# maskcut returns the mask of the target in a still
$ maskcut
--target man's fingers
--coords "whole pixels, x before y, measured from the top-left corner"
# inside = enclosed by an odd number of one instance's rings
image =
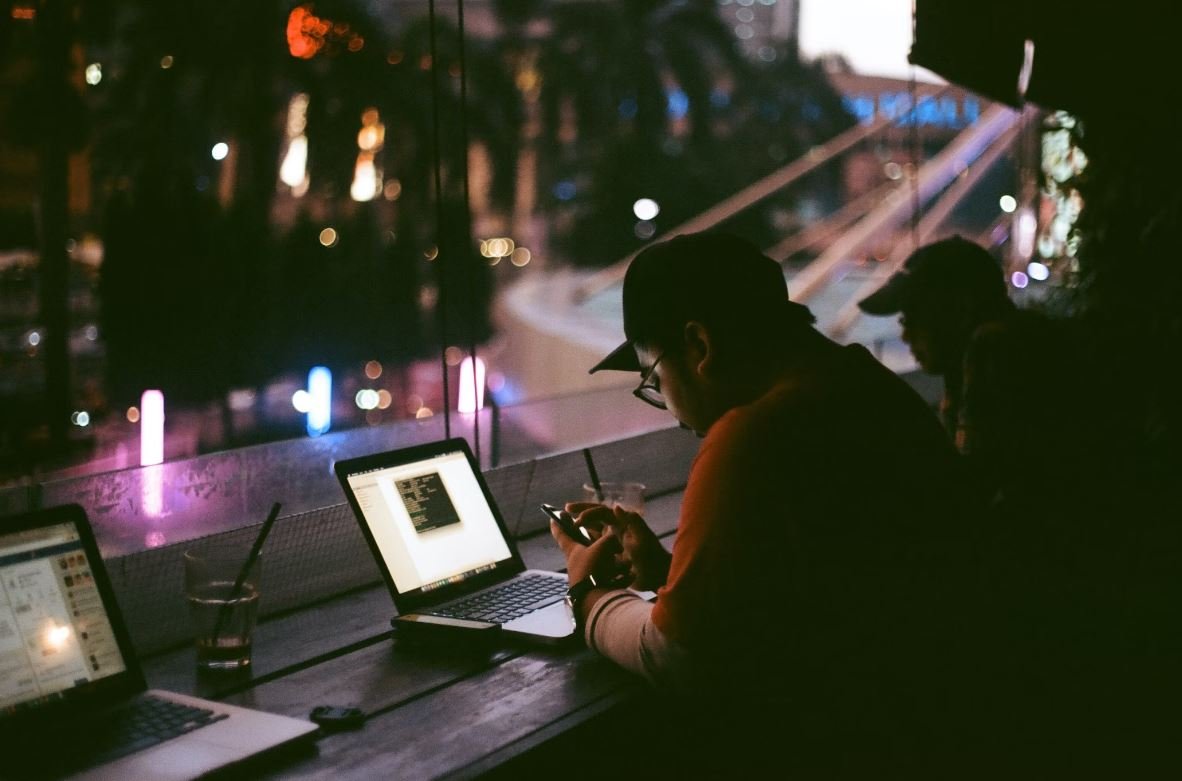
[[[591,544],[590,549],[597,552],[611,550],[617,552],[621,550],[620,541],[612,529],[609,526],[600,537]]]
[[[549,520],[551,534],[564,554],[568,554],[570,546],[577,544],[562,529],[554,520]]]
[[[602,505],[588,505],[584,502],[573,502],[566,506],[566,512],[571,514],[580,526],[605,526],[612,521],[611,509]]]
[[[620,525],[627,525],[637,521],[642,520],[640,515],[630,510],[628,510],[616,504],[612,509],[614,518],[616,519],[616,523]]]

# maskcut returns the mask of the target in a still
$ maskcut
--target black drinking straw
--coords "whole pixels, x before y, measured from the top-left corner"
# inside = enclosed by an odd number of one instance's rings
[[[222,606],[212,633],[212,637],[215,643],[220,634],[221,627],[227,617],[231,604],[237,597],[251,568],[260,555],[261,549],[269,532],[279,513],[281,506],[281,502],[275,502],[266,518],[242,568],[236,579],[228,599]]]
[[[601,502],[604,498],[601,484],[589,448],[584,448],[582,451],[585,459],[592,484],[596,491]]]

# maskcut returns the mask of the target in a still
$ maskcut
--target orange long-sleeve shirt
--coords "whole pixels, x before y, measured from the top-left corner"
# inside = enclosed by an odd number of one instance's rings
[[[950,617],[964,607],[965,574],[971,571],[959,460],[935,417],[915,393],[859,346],[836,348],[809,373],[794,373],[753,403],[731,410],[711,427],[693,464],[686,488],[669,577],[652,612],[651,620],[665,636],[687,651],[702,678],[736,693],[798,697],[804,685],[823,698],[839,697],[853,685],[892,686],[929,662],[947,635]]]

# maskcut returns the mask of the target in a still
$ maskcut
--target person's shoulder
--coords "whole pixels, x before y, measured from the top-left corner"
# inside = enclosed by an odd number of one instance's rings
[[[785,428],[800,429],[813,425],[821,425],[827,414],[826,409],[840,410],[844,408],[840,401],[838,388],[850,384],[840,381],[836,376],[844,371],[836,366],[826,364],[803,368],[780,378],[761,396],[746,404],[733,408],[723,415],[710,432],[718,438],[749,440],[761,439],[781,433]]]
[[[1072,335],[1066,323],[1038,310],[1017,308],[980,324],[971,335],[967,351],[969,355],[990,356],[1005,354],[1016,356],[1029,352],[1059,351],[1067,348],[1072,342]]]

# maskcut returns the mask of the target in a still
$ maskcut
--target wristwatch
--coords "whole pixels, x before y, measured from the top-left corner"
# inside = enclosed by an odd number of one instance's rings
[[[566,594],[565,600],[571,611],[577,624],[581,624],[581,616],[580,611],[582,602],[593,589],[604,587],[607,582],[591,574],[569,587]]]

